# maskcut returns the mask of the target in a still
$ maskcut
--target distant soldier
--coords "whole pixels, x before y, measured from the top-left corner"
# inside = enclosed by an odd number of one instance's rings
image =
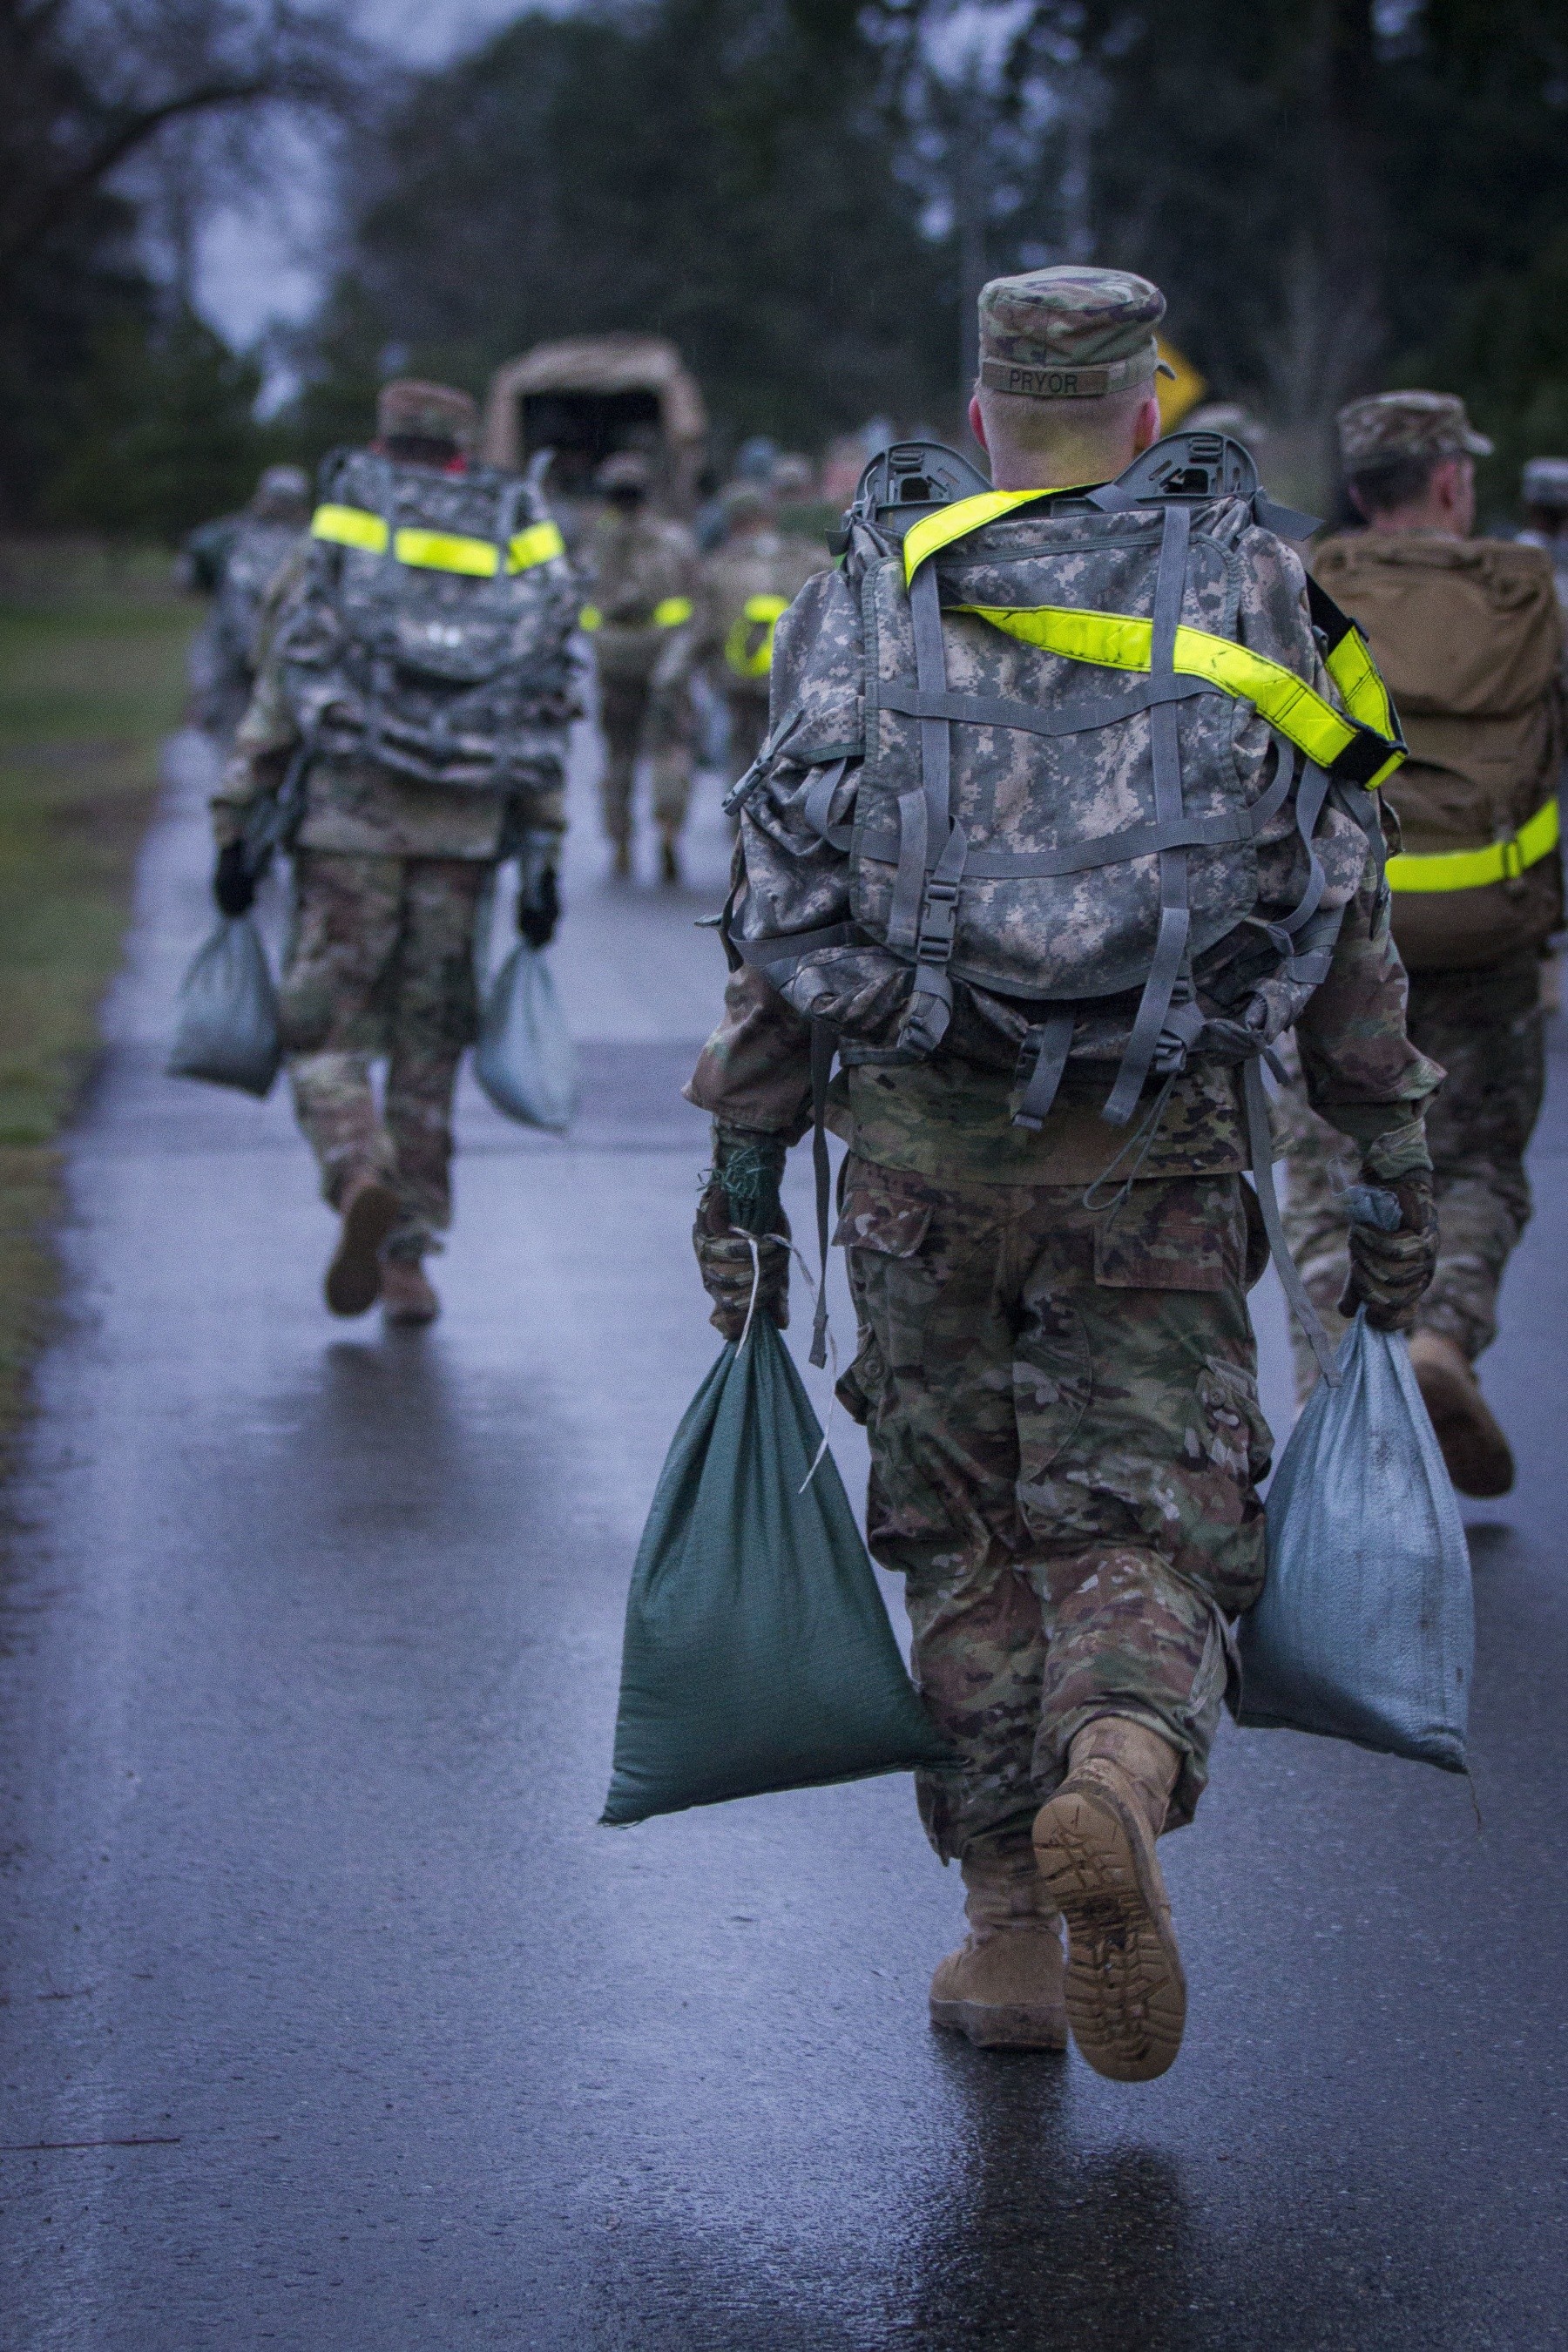
[[[193,644],[191,658],[192,717],[197,726],[227,742],[246,710],[257,678],[265,601],[273,581],[299,548],[310,520],[310,484],[302,467],[279,464],[266,468],[245,511],[203,526],[186,541],[183,569],[187,584],[213,597],[209,618]]]
[[[218,857],[214,891],[225,913],[244,912],[269,844],[292,849],[296,908],[281,992],[284,1040],[298,1117],[319,1158],[325,1196],[342,1222],[324,1287],[331,1312],[357,1316],[381,1298],[390,1322],[425,1324],[439,1308],[421,1263],[450,1220],[451,1104],[458,1061],[476,1033],[475,931],[498,862],[515,856],[520,866],[519,929],[537,947],[550,940],[557,919],[566,729],[575,713],[569,656],[579,593],[558,531],[526,483],[468,462],[477,413],[464,393],[403,380],[382,389],[375,444],[332,460],[307,544],[276,590],[258,688],[213,807]],[[377,1109],[370,1065],[387,1056],[384,1103]]]
[[[1415,390],[1358,401],[1340,412],[1340,434],[1350,497],[1370,527],[1328,539],[1312,563],[1324,589],[1364,631],[1402,719],[1412,753],[1384,793],[1402,827],[1404,854],[1389,861],[1393,936],[1410,974],[1409,1028],[1413,1042],[1448,1073],[1427,1118],[1440,1238],[1436,1276],[1417,1312],[1411,1358],[1456,1486],[1478,1497],[1508,1492],[1515,1473],[1506,1438],[1483,1399],[1471,1367],[1496,1336],[1498,1286],[1531,1210],[1523,1159],[1543,1096],[1542,956],[1563,912],[1556,792],[1563,751],[1563,627],[1548,555],[1530,545],[1474,538],[1474,458],[1490,451],[1456,397]],[[1337,1196],[1355,1172],[1345,1145],[1297,1096],[1286,1098],[1290,1155],[1289,1232],[1310,1291],[1325,1316],[1338,1307],[1348,1273],[1348,1229]],[[1303,1387],[1314,1369],[1299,1355]]]
[[[680,525],[654,514],[649,505],[653,468],[638,452],[625,451],[606,460],[595,479],[605,504],[586,541],[590,601],[581,617],[595,647],[605,761],[601,789],[604,826],[614,851],[614,871],[623,879],[631,874],[635,776],[638,757],[646,753],[652,764],[653,814],[660,841],[662,879],[672,886],[681,879],[678,847],[690,797],[694,727],[689,682],[694,646],[697,556],[690,536]]]
[[[1525,526],[1519,535],[1521,542],[1543,549],[1552,560],[1559,602],[1568,610],[1568,458],[1544,457],[1531,459],[1523,467],[1521,488]]]
[[[767,733],[769,686],[775,626],[805,581],[830,562],[826,545],[800,537],[785,537],[778,531],[773,499],[762,486],[744,482],[732,485],[724,495],[726,536],[703,564],[700,651],[729,716],[729,761],[731,777],[739,777],[752,763]]]

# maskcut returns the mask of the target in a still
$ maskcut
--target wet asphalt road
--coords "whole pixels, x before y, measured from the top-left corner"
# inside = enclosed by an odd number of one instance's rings
[[[437,2352],[475,2346],[611,2352],[1439,2352],[1566,2345],[1563,1794],[1568,1618],[1560,1384],[1567,1313],[1564,1076],[1535,1157],[1542,1213],[1510,1280],[1508,1328],[1487,1375],[1525,1464],[1516,1496],[1470,1512],[1480,1629],[1473,1806],[1462,1781],[1287,1734],[1226,1734],[1200,1822],[1164,1848],[1194,1992],[1186,2050],[1162,2084],[1117,2088],[1071,2061],[976,2053],[928,2032],[925,1981],[955,1932],[961,1888],[926,1850],[902,1780],[761,1801],[606,1833],[594,1826],[607,1775],[625,1580],[664,1445],[712,1353],[686,1239],[704,1127],[674,1091],[719,993],[719,950],[688,919],[715,903],[724,838],[709,805],[686,898],[611,892],[581,826],[558,972],[586,1058],[586,1110],[570,1143],[523,1136],[466,1095],[458,1231],[438,1273],[448,1311],[423,1338],[331,1323],[316,1294],[330,1229],[280,1095],[263,1108],[159,1076],[174,979],[205,922],[198,779],[184,749],[169,819],[150,845],[128,974],[110,1003],[108,1063],[74,1142],[68,1308],[8,1531],[1,1667],[0,2346],[48,2352]],[[1265,1303],[1268,1395],[1283,1394],[1278,1307]],[[864,1455],[839,1419],[835,1443],[852,1486]]]

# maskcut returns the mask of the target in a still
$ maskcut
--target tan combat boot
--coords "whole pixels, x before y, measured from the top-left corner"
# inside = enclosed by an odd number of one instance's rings
[[[962,1862],[970,1930],[963,1944],[938,1965],[930,1990],[930,2014],[933,2026],[962,2033],[976,2047],[1066,2050],[1068,2024],[1063,1990],[1064,1966],[1058,1914],[1041,1885],[1031,1847],[1005,1853],[973,1853]]]
[[[350,1318],[367,1312],[382,1291],[382,1267],[379,1254],[400,1213],[397,1195],[381,1176],[367,1173],[350,1180],[339,1202],[342,1223],[339,1242],[323,1280],[326,1303],[332,1314]]]
[[[1181,1763],[1177,1750],[1139,1721],[1109,1715],[1091,1723],[1070,1744],[1068,1778],[1037,1814],[1032,1833],[1042,1881],[1066,1918],[1068,1940],[1065,2005],[1074,2041],[1096,2072],[1116,2081],[1143,2081],[1163,2074],[1177,2056],[1185,2023],[1185,1985],[1155,1844]]]
[[[1453,1484],[1460,1493],[1478,1498],[1492,1498],[1507,1494],[1514,1484],[1515,1467],[1507,1439],[1486,1403],[1473,1370],[1460,1346],[1447,1335],[1434,1329],[1418,1329],[1410,1336],[1409,1349],[1411,1363]]]
[[[431,1324],[440,1313],[440,1301],[417,1258],[388,1257],[382,1265],[381,1297],[385,1322],[398,1327],[417,1327]]]

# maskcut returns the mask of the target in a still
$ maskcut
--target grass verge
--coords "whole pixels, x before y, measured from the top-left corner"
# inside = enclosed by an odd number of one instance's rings
[[[193,608],[167,588],[163,559],[116,560],[82,548],[21,550],[0,550],[0,1464],[7,1456],[26,1400],[28,1368],[43,1336],[57,1278],[50,1233],[60,1205],[58,1137],[95,1056],[97,1005],[119,962],[137,849],[156,793],[158,743],[179,719]]]

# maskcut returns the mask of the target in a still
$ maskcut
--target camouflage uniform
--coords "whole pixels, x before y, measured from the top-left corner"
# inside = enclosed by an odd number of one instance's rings
[[[318,1160],[324,1198],[334,1207],[361,1175],[384,1176],[399,1194],[400,1215],[385,1254],[417,1260],[450,1223],[451,1108],[460,1055],[478,1033],[474,952],[496,866],[523,832],[558,844],[565,824],[563,766],[559,756],[525,763],[513,789],[435,786],[363,757],[317,755],[305,771],[301,811],[292,838],[295,900],[280,991],[283,1039],[298,1118]],[[300,740],[272,643],[302,576],[302,558],[275,583],[256,693],[236,736],[236,754],[211,804],[218,846],[241,839],[257,804],[277,794]],[[372,1063],[386,1060],[384,1102],[378,1109],[372,1083]]]
[[[1013,1849],[1063,1776],[1072,1737],[1099,1717],[1130,1718],[1159,1735],[1181,1758],[1170,1822],[1188,1821],[1200,1793],[1229,1667],[1227,1619],[1257,1599],[1265,1566],[1258,1483],[1269,1461],[1245,1291],[1264,1263],[1236,1067],[1201,1060],[1178,1076],[1128,1181],[1129,1146],[1156,1098],[1152,1085],[1125,1131],[1100,1118],[1110,1077],[1103,1060],[1072,1060],[1039,1131],[1016,1127],[1016,1041],[984,1066],[984,1020],[960,997],[944,1043],[923,1064],[858,1064],[833,1083],[829,1122],[848,1143],[837,1237],[846,1245],[860,1343],[838,1391],[872,1442],[869,1538],[877,1558],[905,1575],[918,1682],[963,1767],[918,1783],[927,1832],[943,1859]],[[1337,810],[1318,836],[1327,902],[1345,908],[1329,973],[1299,1018],[1311,1099],[1389,1177],[1425,1164],[1420,1110],[1441,1075],[1406,1038],[1405,980],[1361,827]],[[809,1024],[752,965],[731,976],[724,1015],[686,1091],[726,1131],[798,1139],[809,1118]],[[1279,541],[1254,529],[1236,549],[1244,641],[1332,696],[1312,637],[1300,563]],[[1110,319],[1102,347],[1056,357],[988,328],[985,352],[1003,391],[1085,366],[1124,379],[1152,371],[1155,290],[1120,274],[1087,272],[1071,310],[1081,320],[1106,290],[1139,312],[1148,359],[1135,359],[1121,315]],[[1285,911],[1301,896],[1307,867],[1289,798],[1258,835],[1259,901]],[[1006,755],[1051,761],[1063,791],[1093,803],[1106,787],[1092,734]],[[736,862],[735,935],[743,939],[748,892],[767,896],[771,845],[749,815]],[[825,860],[813,923],[841,923],[842,864]],[[847,997],[859,970],[854,945],[832,950]],[[1261,721],[1239,709],[1225,740],[1239,746]],[[774,693],[795,692],[786,647]],[[1092,924],[1095,885],[1085,882],[1079,914]],[[788,646],[813,623],[797,604]]]
[[[706,663],[729,714],[729,761],[731,777],[737,777],[752,764],[767,732],[773,621],[766,616],[765,606],[787,607],[807,579],[828,565],[826,549],[804,538],[785,537],[770,525],[765,499],[756,493],[730,499],[731,532],[702,564],[700,657]],[[741,514],[749,512],[759,519],[763,527],[737,528]],[[763,599],[756,613],[746,608]]]
[[[689,679],[694,641],[698,558],[685,528],[644,510],[628,515],[607,510],[595,520],[584,554],[590,578],[588,616],[597,671],[600,720],[606,748],[601,798],[605,835],[619,848],[630,842],[636,764],[640,755],[648,756],[652,768],[653,815],[663,840],[673,845],[685,822],[691,787],[694,734]]]
[[[198,727],[226,740],[233,736],[253,692],[259,659],[264,611],[270,585],[298,551],[310,517],[309,481],[302,470],[290,465],[268,467],[246,512],[204,527],[186,542],[185,567],[189,583],[213,595],[213,609],[191,647],[192,718]]]
[[[1545,1080],[1540,947],[1528,943],[1478,965],[1459,933],[1473,891],[1422,897],[1424,930],[1451,910],[1456,969],[1434,968],[1430,939],[1409,979],[1408,1028],[1413,1042],[1447,1073],[1426,1121],[1440,1232],[1436,1276],[1415,1314],[1415,1329],[1443,1333],[1473,1362],[1498,1335],[1498,1292],[1510,1256],[1529,1221],[1531,1202],[1523,1159],[1541,1108]],[[1310,1293],[1334,1337],[1344,1328],[1337,1309],[1349,1269],[1348,1226],[1338,1200],[1357,1171],[1342,1138],[1311,1110],[1298,1071],[1279,1107],[1289,1169],[1285,1228]],[[1461,404],[1448,394],[1390,394],[1351,404],[1340,421],[1346,465],[1352,473],[1388,457],[1484,454],[1489,446],[1469,429]],[[1405,717],[1413,756],[1386,795],[1405,826],[1406,847],[1439,849],[1465,844],[1462,829],[1453,844],[1431,832],[1434,811],[1461,824],[1470,804],[1458,796],[1446,752],[1463,768],[1463,748],[1446,743],[1442,730],[1455,722],[1417,698]],[[1379,614],[1357,612],[1354,590],[1339,576],[1335,552],[1371,544],[1333,539],[1318,551],[1331,593],[1367,628],[1374,653],[1397,692],[1395,648],[1380,644]],[[1425,533],[1394,538],[1387,557],[1411,556],[1397,576],[1419,592],[1426,562],[1459,543]],[[1315,1382],[1318,1368],[1300,1333],[1294,1333],[1298,1388],[1304,1396]],[[1522,930],[1550,926],[1556,903],[1554,883],[1547,880],[1545,911],[1517,910]],[[1393,921],[1400,934],[1402,898],[1395,894]],[[1551,740],[1539,754],[1555,773]],[[1481,831],[1491,829],[1474,793]],[[1512,780],[1496,760],[1503,792]]]

